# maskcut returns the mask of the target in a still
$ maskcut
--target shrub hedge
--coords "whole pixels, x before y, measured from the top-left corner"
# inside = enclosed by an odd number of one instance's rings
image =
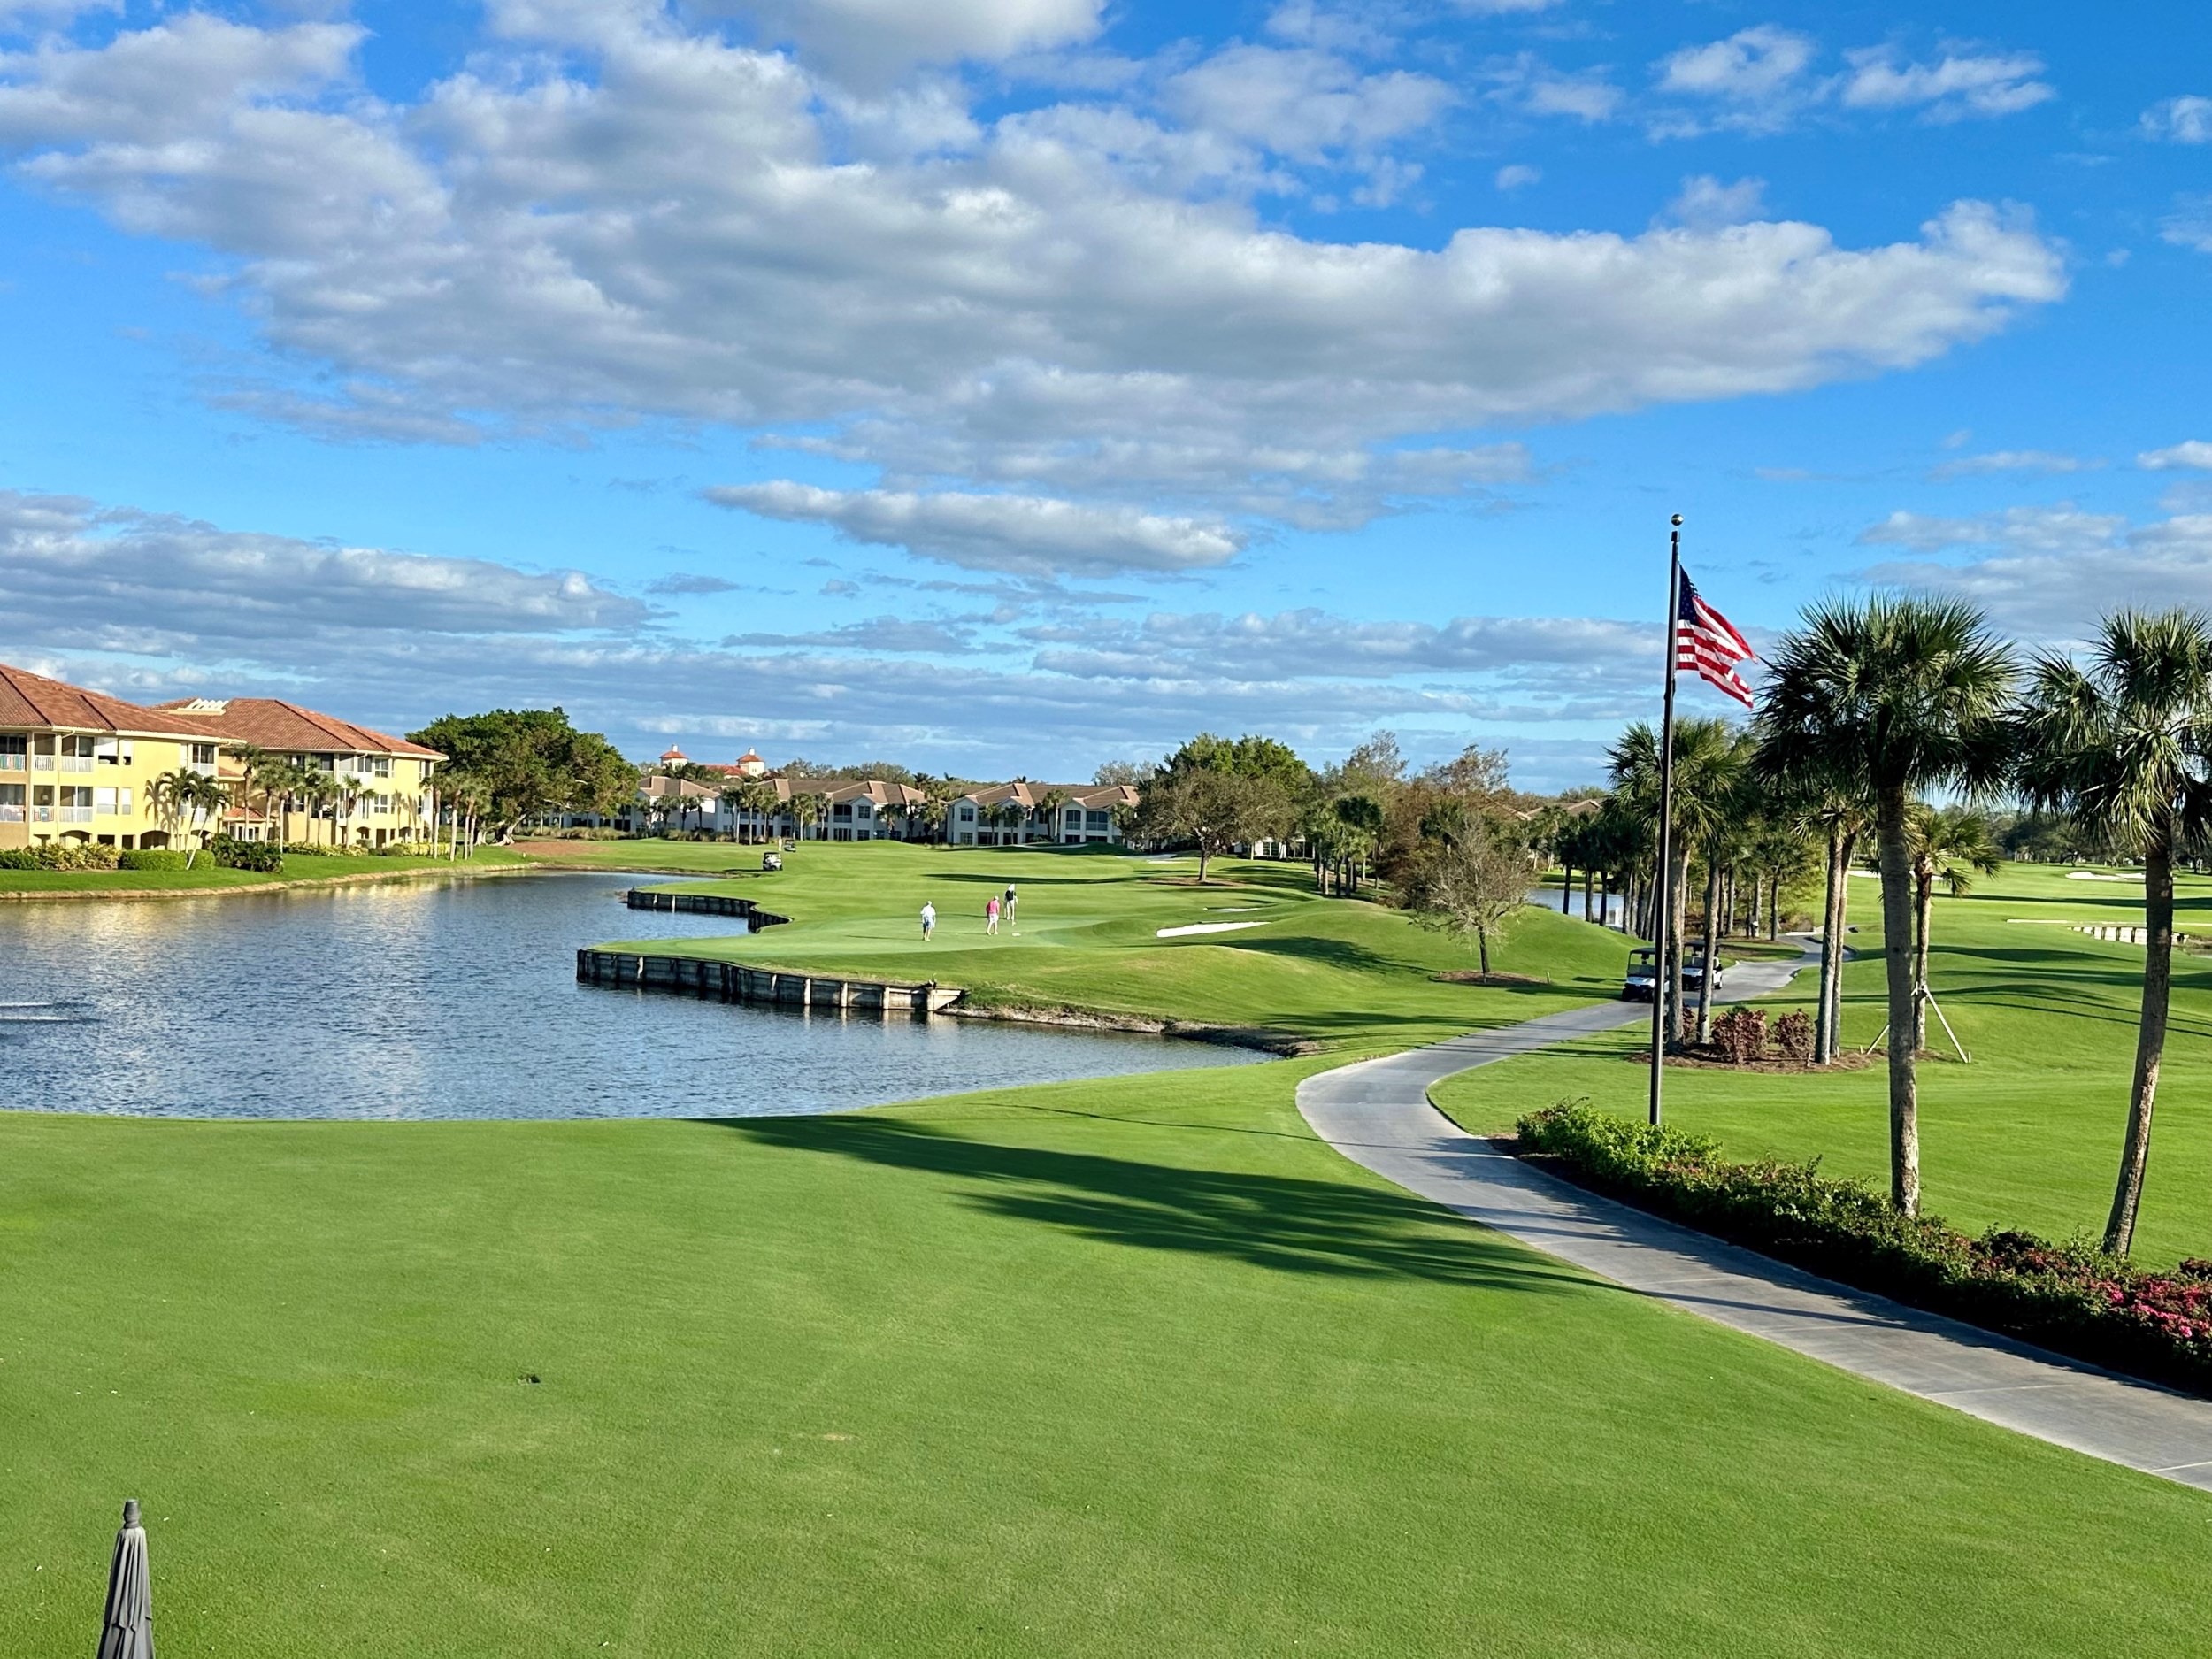
[[[48,841],[30,849],[14,849],[0,852],[0,868],[43,871],[90,871],[111,870],[118,867],[119,850],[113,847],[89,842]]]
[[[283,852],[276,844],[219,836],[212,841],[211,849],[218,866],[262,873],[281,873]]]
[[[187,853],[173,849],[124,849],[119,853],[118,867],[126,870],[157,871],[181,871],[190,867]]]
[[[1975,1239],[1933,1216],[1903,1217],[1865,1183],[1823,1177],[1816,1163],[1729,1163],[1709,1139],[1611,1116],[1578,1101],[1561,1102],[1518,1120],[1519,1151],[1555,1162],[1578,1180],[1657,1213],[1829,1278],[2088,1361],[2200,1393],[2212,1394],[2212,1261],[2188,1259],[2169,1272],[2146,1272],[2079,1240],[2055,1245],[2027,1233],[1996,1228]]]

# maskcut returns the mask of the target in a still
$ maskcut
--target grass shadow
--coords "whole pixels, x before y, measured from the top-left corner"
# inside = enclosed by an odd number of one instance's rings
[[[1275,1271],[1329,1277],[1406,1278],[1446,1284],[1539,1290],[1587,1282],[1544,1263],[1413,1197],[1352,1184],[1247,1171],[1187,1167],[1094,1154],[1006,1144],[892,1118],[844,1117],[709,1120],[764,1145],[951,1177],[970,1184],[967,1201],[984,1211],[1010,1220],[1048,1226],[1089,1240],[1148,1249],[1228,1258]]]

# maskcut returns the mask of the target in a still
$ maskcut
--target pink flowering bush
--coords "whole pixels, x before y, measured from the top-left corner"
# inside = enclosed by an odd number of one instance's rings
[[[2190,1259],[2166,1271],[2147,1271],[2079,1241],[2055,1244],[2023,1232],[1995,1229],[1978,1238],[1957,1232],[1936,1216],[1903,1217],[1864,1182],[1825,1178],[1816,1163],[1732,1163],[1707,1138],[1612,1117],[1579,1102],[1562,1102],[1518,1121],[1519,1148],[1578,1181],[1694,1227],[1839,1281],[2109,1367],[2212,1394],[2212,1261]]]

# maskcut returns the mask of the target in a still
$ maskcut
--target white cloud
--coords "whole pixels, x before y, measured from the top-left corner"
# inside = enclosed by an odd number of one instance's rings
[[[2147,137],[2185,144],[2212,143],[2212,97],[2191,95],[2168,98],[2143,111],[2138,128]]]
[[[225,273],[210,287],[253,317],[272,351],[253,365],[229,365],[213,394],[236,406],[343,434],[434,442],[657,417],[728,424],[875,464],[889,490],[1088,494],[1217,520],[1234,514],[1313,525],[1356,523],[1432,484],[1464,490],[1472,471],[1409,460],[1423,434],[1797,388],[1929,361],[2064,293],[2060,257],[2025,221],[1961,203],[1891,246],[1840,249],[1819,226],[1786,222],[1656,230],[1641,236],[1462,227],[1432,248],[1314,240],[1263,226],[1236,190],[1271,188],[1248,142],[1081,102],[959,128],[954,81],[869,130],[890,152],[845,159],[844,104],[802,63],[605,5],[554,15],[543,7],[501,12],[502,35],[411,104],[371,99],[355,84],[345,26],[264,30],[192,16],[95,48],[57,46],[0,58],[0,127],[36,185],[95,204],[127,228],[206,248]],[[1438,96],[1418,79],[1290,77],[1240,103],[1244,125],[1309,147],[1381,145]],[[1325,57],[1303,49],[1268,58],[1272,74]],[[1513,96],[1541,104],[1546,76],[1530,69]]]
[[[2173,212],[2161,221],[2161,237],[2168,242],[2201,252],[2212,253],[2212,193],[2201,194],[2183,193],[2176,195]]]
[[[1765,134],[1786,130],[1817,107],[1866,111],[1914,111],[1932,123],[2009,115],[2055,96],[2055,88],[2035,78],[2045,67],[2032,54],[1951,51],[1932,65],[1901,60],[1891,46],[1847,50],[1845,70],[1837,75],[1816,73],[1820,48],[1810,36],[1768,24],[1746,28],[1721,41],[1680,49],[1657,62],[1656,93],[1682,102],[1653,119],[1655,137],[1692,136],[1717,127]]]
[[[1494,63],[1485,76],[1492,85],[1492,96],[1510,108],[1532,116],[1572,118],[1592,125],[1610,119],[1621,106],[1624,96],[1601,68],[1563,73],[1527,52]]]
[[[742,11],[758,19],[771,39],[795,42],[806,55],[840,77],[863,84],[881,84],[916,65],[1002,61],[1026,51],[1086,42],[1098,33],[1102,0],[721,0],[703,9]]]
[[[2009,115],[2055,97],[2055,88],[2034,78],[2043,73],[2044,64],[2031,53],[1947,54],[1934,65],[1900,62],[1888,48],[1872,48],[1846,54],[1852,67],[1839,95],[1845,107],[1883,110],[1917,109],[1928,120],[1941,121]]]
[[[0,610],[19,620],[34,611],[47,618],[48,636],[85,647],[105,641],[189,639],[252,651],[279,641],[301,648],[329,631],[473,634],[632,628],[648,619],[645,606],[599,587],[577,571],[534,574],[486,560],[433,557],[221,529],[202,522],[127,508],[103,508],[82,499],[0,491]]]
[[[1177,679],[1210,672],[1240,680],[1288,679],[1321,672],[1362,679],[1446,672],[1502,673],[1525,688],[1562,695],[1647,689],[1648,656],[1660,630],[1637,623],[1588,618],[1473,617],[1443,623],[1356,621],[1310,608],[1269,615],[1156,612],[1137,622],[1099,620],[1025,628],[1021,636],[1041,645],[1037,665],[1083,677]]]
[[[1682,189],[1666,211],[1665,218],[1694,229],[1711,229],[1755,220],[1764,212],[1763,196],[1765,180],[1749,176],[1725,186],[1712,175],[1697,175],[1684,179]]]
[[[1764,24],[1744,29],[1724,40],[1678,50],[1659,61],[1659,89],[1663,92],[1718,98],[1742,104],[1770,104],[1797,83],[1816,56],[1816,47],[1809,36]]]
[[[2103,463],[2060,453],[2032,449],[2028,450],[2004,450],[1960,457],[1943,463],[1931,471],[1931,478],[1939,480],[2023,471],[2050,475],[2070,473],[2100,466]]]
[[[1882,564],[1855,573],[1863,581],[1960,594],[1984,607],[1999,627],[2031,642],[2060,643],[2082,640],[2103,614],[2124,606],[2161,610],[2179,604],[2212,609],[2212,514],[2182,514],[2139,526],[2123,516],[2091,513],[2063,503],[2054,508],[2017,508],[1969,518],[1944,518],[1900,512],[1861,534],[1862,544],[1898,546],[1928,557],[1964,549],[1990,549],[1984,557],[1949,564],[1932,557]]]
[[[1525,164],[1512,164],[1499,168],[1494,178],[1494,187],[1503,192],[1511,193],[1539,182],[1542,176],[1541,168]]]
[[[2166,448],[2143,452],[2136,457],[2138,465],[2147,470],[2162,470],[2183,469],[2212,470],[2212,442],[2198,440],[2188,440]]]
[[[1097,574],[1133,571],[1176,572],[1224,565],[1242,549],[1242,535],[1226,526],[1112,506],[1092,506],[1045,497],[945,492],[927,495],[883,490],[830,490],[786,480],[710,488],[704,495],[718,505],[783,520],[826,524],[856,542],[899,547],[967,568],[1040,575]]]
[[[1187,123],[1211,133],[1252,141],[1279,155],[1306,162],[1339,153],[1370,155],[1388,142],[1428,127],[1453,97],[1448,87],[1432,76],[1402,71],[1363,74],[1334,53],[1237,44],[1170,79],[1163,91],[1167,107]]]

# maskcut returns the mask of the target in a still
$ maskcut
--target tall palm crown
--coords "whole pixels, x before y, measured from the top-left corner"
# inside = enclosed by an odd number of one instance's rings
[[[2179,610],[2154,615],[2123,611],[2107,618],[2087,667],[2059,655],[2039,658],[2016,728],[2021,793],[2032,806],[2064,812],[2112,843],[2139,856],[2155,843],[2175,850],[2212,831],[2212,619]]]
[[[1891,790],[1905,797],[1957,787],[1976,792],[1994,787],[2007,777],[2009,751],[2005,719],[2016,670],[2010,649],[1988,631],[1979,611],[1959,601],[1878,595],[1860,602],[1832,602],[1815,607],[1770,659],[1773,673],[1758,723],[1768,769],[1815,784],[1840,783],[1874,795]]]
[[[2212,619],[2177,609],[2155,616],[2124,611],[2107,618],[2087,667],[2055,655],[2040,659],[2014,728],[2021,788],[2031,805],[2063,810],[2109,843],[2143,858],[2145,880],[2145,966],[2136,1056],[2121,1165],[2104,1240],[2107,1248],[2123,1255],[2130,1248],[2146,1177],[2153,1118],[2170,1011],[2176,853],[2202,841],[2212,829]]]

